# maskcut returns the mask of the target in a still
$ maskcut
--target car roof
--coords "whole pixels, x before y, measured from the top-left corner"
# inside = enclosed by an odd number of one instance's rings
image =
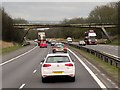
[[[67,53],[53,53],[55,54],[51,53],[46,55],[48,56],[46,57],[51,56],[69,56],[69,54]]]

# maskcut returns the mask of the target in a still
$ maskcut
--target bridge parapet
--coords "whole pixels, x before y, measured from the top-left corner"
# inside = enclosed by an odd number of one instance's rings
[[[36,28],[52,28],[56,27],[54,28],[59,27],[68,27],[81,28],[100,28],[106,36],[109,41],[111,42],[111,40],[105,29],[106,28],[114,28],[118,26],[116,24],[104,23],[90,23],[88,24],[13,24],[13,25],[15,28],[19,28],[28,29],[28,31],[33,28],[35,29]]]
[[[12,25],[16,28],[47,28],[60,27],[69,27],[82,28],[102,28],[102,27],[106,28],[117,27],[117,25],[113,24],[108,24],[110,23],[104,24],[97,24],[93,23],[91,24],[51,24],[53,25],[49,24],[14,24]]]

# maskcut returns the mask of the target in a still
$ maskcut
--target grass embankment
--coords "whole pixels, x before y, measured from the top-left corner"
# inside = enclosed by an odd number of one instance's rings
[[[115,45],[120,46],[120,41],[119,40],[115,40],[110,43],[108,44],[112,45]]]
[[[103,61],[97,57],[91,54],[76,48],[72,47],[69,48],[71,48],[78,52],[88,60],[94,65],[99,68],[99,69],[105,73],[110,77],[112,78],[110,79],[114,79],[113,80],[120,83],[120,80],[117,79],[120,79],[119,77],[120,71],[119,73],[120,69],[118,68],[116,68],[116,67],[109,64]]]
[[[11,52],[16,50],[22,47],[21,45],[15,45],[10,47],[4,48],[2,48],[2,54],[10,53]]]
[[[3,55],[11,52],[21,48],[22,46],[20,44],[16,43],[9,42],[1,41],[0,44],[1,42],[0,47],[1,45],[1,50],[0,54],[4,54]]]
[[[111,36],[111,40],[112,40],[110,44],[109,42],[106,44],[113,45],[120,46],[120,42],[119,35],[117,35],[112,37]]]

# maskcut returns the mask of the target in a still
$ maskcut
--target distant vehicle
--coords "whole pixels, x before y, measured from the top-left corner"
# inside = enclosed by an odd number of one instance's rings
[[[68,43],[72,43],[72,38],[70,37],[68,37],[67,40]]]
[[[43,41],[44,42],[46,43],[46,39],[45,32],[43,31],[39,31],[38,34],[38,45],[42,45]]]
[[[51,42],[51,46],[54,46],[56,42],[57,41],[53,40]]]
[[[96,45],[97,43],[97,41],[96,36],[97,36],[95,32],[93,31],[95,30],[90,30],[86,32],[85,31],[85,36],[84,40],[87,45]]]
[[[85,41],[79,41],[79,45],[81,46],[85,46],[86,45]]]
[[[34,42],[38,42],[38,39],[35,39]]]
[[[48,38],[48,42],[46,43],[51,44],[51,41],[53,40],[49,39]]]
[[[71,58],[70,57],[68,53],[57,53],[53,54],[48,54],[45,59],[46,60],[41,61],[42,64],[41,69],[42,82],[47,82],[47,80],[50,76],[51,78],[54,77],[63,77],[70,78],[70,79],[73,83],[75,80],[75,65]]]
[[[38,34],[38,41],[45,40],[46,40],[45,32],[43,31],[39,31]]]
[[[67,49],[66,45],[65,45],[61,43],[56,43],[53,47],[52,51],[54,52],[52,53],[58,52],[62,52],[67,53]]]
[[[43,47],[47,48],[47,44],[46,41],[41,41],[39,44],[40,48],[45,48]]]

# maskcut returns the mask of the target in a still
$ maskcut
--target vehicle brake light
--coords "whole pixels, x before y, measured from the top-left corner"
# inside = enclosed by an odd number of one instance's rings
[[[67,50],[67,48],[64,48],[64,50]]]
[[[44,64],[43,67],[50,67],[52,65],[50,64]]]
[[[64,46],[64,50],[67,50],[67,46]]]
[[[67,64],[64,65],[66,66],[73,66],[73,64],[71,63]]]

